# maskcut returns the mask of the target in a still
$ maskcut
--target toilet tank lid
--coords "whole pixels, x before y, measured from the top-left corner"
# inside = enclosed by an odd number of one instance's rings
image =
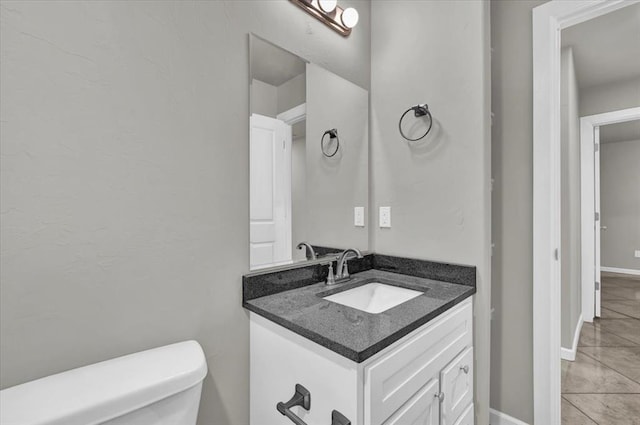
[[[0,425],[18,425],[97,424],[140,408],[199,384],[207,374],[206,360],[201,347],[196,341],[186,341],[124,356],[53,375],[0,391]]]

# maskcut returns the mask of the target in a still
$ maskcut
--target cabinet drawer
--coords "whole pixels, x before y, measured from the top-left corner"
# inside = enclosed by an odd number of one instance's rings
[[[455,423],[454,425],[474,425],[474,405],[470,404],[464,411],[462,414]]]
[[[473,400],[473,348],[469,347],[442,370],[440,376],[441,386],[441,390],[445,397],[442,403],[441,409],[442,425],[453,425],[458,423],[457,420]]]
[[[438,379],[433,379],[409,401],[403,406],[390,418],[385,423],[385,425],[405,425],[409,424],[432,425],[439,425],[440,403],[438,398],[439,390],[439,384]]]
[[[467,347],[472,346],[472,306],[470,299],[451,310],[419,332],[394,350],[381,357],[365,368],[364,378],[365,382],[364,396],[365,418],[365,425],[377,425],[382,424],[426,384],[440,372],[453,358]]]

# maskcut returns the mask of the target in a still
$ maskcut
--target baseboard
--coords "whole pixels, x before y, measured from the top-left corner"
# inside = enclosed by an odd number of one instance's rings
[[[576,352],[571,349],[561,347],[561,359],[563,360],[574,361],[575,359]]]
[[[575,330],[572,344],[572,348],[567,348],[561,347],[561,359],[570,361],[574,361],[576,356],[577,348],[578,343],[582,327],[584,322],[582,314],[580,314],[577,325]]]
[[[506,414],[496,410],[490,408],[490,425],[528,425],[528,424],[518,419],[512,417]]]
[[[601,271],[606,272],[625,274],[634,275],[640,275],[640,270],[636,269],[630,269],[611,267],[601,267]]]

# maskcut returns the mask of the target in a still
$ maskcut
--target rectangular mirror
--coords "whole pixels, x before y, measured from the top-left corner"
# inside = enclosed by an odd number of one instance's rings
[[[319,257],[348,248],[368,249],[368,91],[357,85],[331,72],[261,38],[250,33],[250,266],[252,270],[311,260],[311,250],[299,244],[306,243],[312,246]]]

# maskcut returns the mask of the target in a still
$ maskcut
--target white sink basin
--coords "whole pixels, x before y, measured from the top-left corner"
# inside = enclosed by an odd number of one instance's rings
[[[377,282],[374,282],[325,297],[323,299],[370,313],[380,313],[423,294],[424,292],[398,287]]]

